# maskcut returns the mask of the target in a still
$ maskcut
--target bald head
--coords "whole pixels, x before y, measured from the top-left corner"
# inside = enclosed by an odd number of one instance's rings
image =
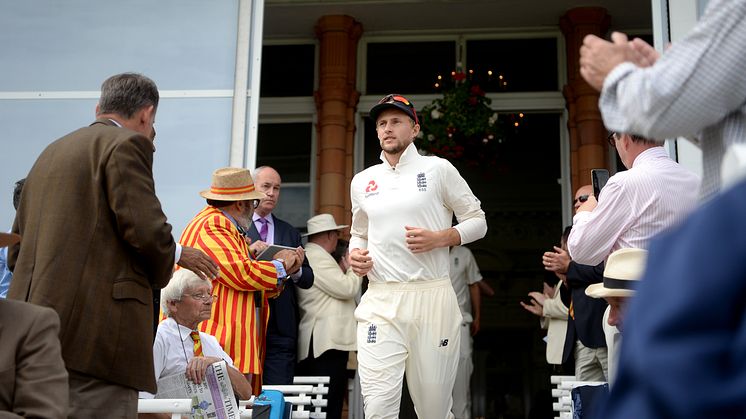
[[[274,168],[267,166],[262,166],[254,169],[254,182],[257,189],[258,190],[265,193],[266,197],[262,199],[260,203],[255,210],[256,213],[262,217],[265,217],[274,210],[279,201],[281,182],[281,178],[279,174]]]
[[[577,189],[574,199],[573,204],[575,212],[581,204],[587,200],[588,197],[593,195],[593,189],[592,185],[584,185]]]

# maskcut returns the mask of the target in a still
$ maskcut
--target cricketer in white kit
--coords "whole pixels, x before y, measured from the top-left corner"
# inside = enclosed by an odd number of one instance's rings
[[[351,266],[358,276],[368,275],[369,287],[356,310],[359,370],[366,419],[398,418],[403,376],[406,372],[408,386],[418,417],[422,419],[452,418],[452,392],[458,364],[462,316],[449,277],[449,247],[474,241],[486,235],[487,225],[480,203],[456,169],[446,159],[419,155],[413,142],[420,128],[414,107],[405,97],[389,94],[371,109],[382,151],[382,163],[356,174],[351,183],[352,217],[350,249]],[[451,228],[454,213],[459,223]]]

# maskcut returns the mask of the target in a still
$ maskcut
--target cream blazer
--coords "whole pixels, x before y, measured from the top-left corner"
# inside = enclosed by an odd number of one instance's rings
[[[542,327],[547,329],[547,341],[546,358],[548,363],[558,365],[562,363],[562,358],[567,328],[568,309],[563,303],[560,296],[560,288],[563,282],[559,281],[554,289],[554,297],[546,299],[543,305],[543,311],[544,317],[541,319]]]
[[[356,329],[357,323],[354,317],[354,311],[356,307],[355,298],[360,291],[362,279],[354,274],[350,268],[345,274],[329,252],[317,244],[310,242],[305,247],[306,257],[314,272],[314,285],[308,289],[297,289],[300,317],[298,340],[298,361],[305,359],[308,355],[311,338],[313,335],[313,353],[315,357],[330,349],[345,351],[356,351]]]

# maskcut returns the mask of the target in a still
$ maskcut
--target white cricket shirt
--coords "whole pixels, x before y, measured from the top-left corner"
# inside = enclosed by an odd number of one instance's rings
[[[486,220],[479,201],[474,195],[466,182],[451,163],[439,157],[419,155],[415,146],[410,143],[395,167],[389,165],[382,153],[381,158],[383,163],[369,168],[355,175],[351,183],[352,219],[350,249],[368,249],[374,265],[368,275],[370,281],[402,282],[445,279],[449,277],[449,259],[447,247],[435,249],[426,253],[414,254],[406,247],[405,226],[417,227],[437,231],[450,228],[454,213],[459,223],[455,227],[461,236],[461,244],[465,244],[483,237],[487,229]]]

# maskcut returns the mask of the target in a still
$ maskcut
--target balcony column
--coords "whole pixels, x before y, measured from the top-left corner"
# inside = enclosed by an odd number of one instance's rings
[[[560,27],[565,37],[566,47],[568,83],[564,86],[563,91],[568,111],[568,128],[570,137],[571,181],[573,194],[578,187],[590,183],[590,170],[596,168],[608,168],[606,133],[598,106],[599,93],[586,83],[579,72],[579,51],[585,36],[591,34],[602,36],[607,32],[610,22],[610,17],[605,8],[595,7],[579,7],[567,11],[560,19]]]
[[[355,130],[354,118],[360,93],[356,90],[356,73],[357,43],[362,33],[362,26],[351,17],[342,15],[321,16],[316,26],[316,35],[319,40],[319,89],[314,93],[317,112],[317,144],[316,213],[331,213],[339,223],[349,224],[351,218],[349,192],[349,186],[353,173],[353,142]]]

